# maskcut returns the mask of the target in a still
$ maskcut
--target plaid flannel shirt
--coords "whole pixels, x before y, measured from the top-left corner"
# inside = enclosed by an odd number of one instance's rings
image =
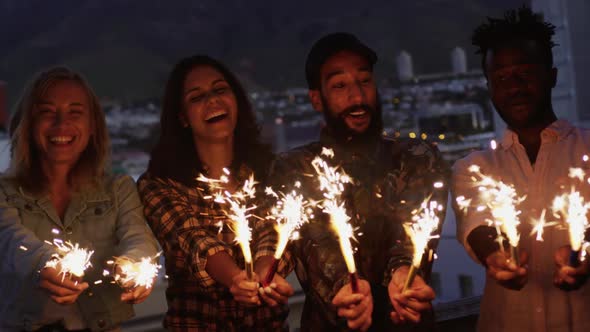
[[[145,173],[139,180],[139,191],[145,207],[144,211],[148,222],[164,250],[168,280],[166,294],[168,309],[163,325],[171,331],[280,331],[288,329],[286,322],[289,309],[285,306],[269,307],[264,304],[259,307],[248,307],[236,302],[228,289],[214,280],[205,269],[208,257],[224,250],[234,258],[237,266],[244,266],[244,259],[239,246],[223,237],[226,232],[220,232],[220,224],[225,222],[226,217],[218,204],[203,198],[208,189],[203,185],[199,185],[195,188],[191,188],[170,179],[155,178]],[[249,169],[243,165],[237,178],[245,178],[249,173]]]

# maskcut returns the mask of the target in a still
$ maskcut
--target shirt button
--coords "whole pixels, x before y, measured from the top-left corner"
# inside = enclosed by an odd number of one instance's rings
[[[540,307],[537,307],[536,310],[537,313],[540,313],[544,310]]]
[[[71,235],[73,231],[71,227],[67,226],[69,227],[64,228],[66,229],[64,230],[66,234]]]
[[[88,297],[92,297],[93,295],[93,294],[90,290],[88,293],[87,291],[87,295]]]
[[[97,322],[98,327],[101,328],[105,327],[106,323],[103,319],[99,319]]]

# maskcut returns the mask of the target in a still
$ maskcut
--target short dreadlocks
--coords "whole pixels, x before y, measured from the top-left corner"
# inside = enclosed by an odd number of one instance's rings
[[[475,54],[482,54],[482,68],[485,73],[485,66],[486,54],[489,49],[493,49],[497,47],[512,45],[516,42],[532,40],[536,42],[544,56],[546,65],[550,68],[553,67],[553,61],[552,48],[557,45],[552,41],[552,37],[555,33],[555,26],[548,22],[544,22],[542,14],[535,14],[528,6],[524,6],[516,10],[509,10],[504,13],[504,18],[500,19],[488,17],[487,22],[482,24],[475,29],[472,38],[472,44],[478,48]]]

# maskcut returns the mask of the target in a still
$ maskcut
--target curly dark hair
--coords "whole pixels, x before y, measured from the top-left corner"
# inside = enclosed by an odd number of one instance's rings
[[[191,129],[183,127],[180,121],[179,114],[182,109],[182,95],[185,79],[192,69],[199,66],[209,66],[220,72],[228,83],[236,98],[238,114],[236,127],[234,131],[234,145],[232,171],[236,171],[243,162],[253,170],[257,179],[263,179],[273,156],[269,145],[260,142],[260,130],[256,122],[256,117],[245,91],[234,74],[220,62],[208,56],[202,55],[195,55],[180,60],[174,67],[168,78],[162,103],[162,109],[160,122],[161,130],[159,139],[151,154],[148,171],[152,176],[172,179],[188,186],[195,186],[197,183],[195,179],[203,170],[203,165],[196,152]]]
[[[482,54],[482,68],[485,73],[485,61],[487,50],[503,46],[514,46],[514,43],[529,40],[535,41],[543,54],[545,63],[549,68],[553,67],[553,61],[552,48],[557,45],[551,40],[555,32],[555,26],[549,22],[545,22],[542,15],[534,13],[528,6],[523,6],[517,10],[509,10],[504,13],[504,17],[500,19],[496,18],[487,17],[487,22],[480,25],[475,29],[472,38],[472,44],[478,48],[475,54]]]

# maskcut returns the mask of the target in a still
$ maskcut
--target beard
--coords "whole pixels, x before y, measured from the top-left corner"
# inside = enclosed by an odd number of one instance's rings
[[[323,94],[321,97],[324,109],[323,113],[327,128],[334,137],[340,140],[344,140],[351,138],[355,140],[378,137],[381,135],[383,129],[382,110],[380,96],[377,95],[376,105],[373,107],[367,104],[359,104],[351,106],[338,114],[334,114]],[[351,113],[360,110],[365,110],[370,116],[369,125],[365,131],[361,132],[356,132],[349,127],[346,122],[345,117]]]

